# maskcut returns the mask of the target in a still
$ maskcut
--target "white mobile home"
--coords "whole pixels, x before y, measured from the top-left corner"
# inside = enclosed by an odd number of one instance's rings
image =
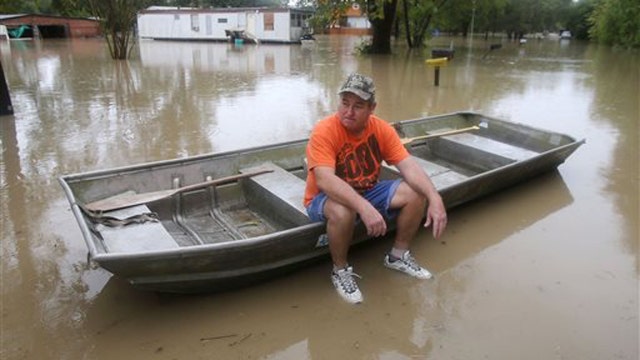
[[[284,8],[230,8],[208,9],[157,7],[151,7],[139,12],[137,19],[138,33],[140,38],[163,40],[216,41],[228,41],[236,37],[242,37],[262,42],[285,43],[299,43],[301,36],[305,34],[308,29],[308,20],[313,15],[312,11]]]

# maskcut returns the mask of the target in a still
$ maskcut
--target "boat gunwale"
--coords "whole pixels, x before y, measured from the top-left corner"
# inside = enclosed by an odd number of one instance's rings
[[[158,168],[168,167],[185,163],[196,163],[200,161],[206,161],[212,158],[221,158],[227,156],[231,156],[238,155],[243,153],[256,152],[267,149],[284,148],[298,144],[306,143],[308,138],[299,139],[282,142],[232,150],[220,152],[214,152],[196,155],[183,158],[178,158],[139,163],[135,164],[115,167],[104,169],[91,170],[86,172],[80,172],[58,176],[59,181],[67,183],[78,181],[98,180],[122,173],[128,173],[140,170],[148,170]]]
[[[519,167],[523,166],[529,163],[538,161],[540,158],[563,151],[569,148],[573,148],[572,152],[576,150],[580,146],[586,142],[583,138],[582,140],[573,142],[559,146],[549,150],[539,153],[535,156],[522,160],[518,160],[502,166],[479,173],[457,183],[437,189],[440,192],[463,184],[494,175],[494,173],[503,172],[507,169]],[[556,166],[562,163],[569,156],[565,156],[563,161],[556,165]]]
[[[135,258],[140,259],[158,257],[177,257],[194,253],[201,253],[205,252],[223,250],[232,248],[236,249],[240,247],[248,247],[265,242],[271,241],[277,238],[285,237],[307,231],[312,232],[316,228],[324,227],[323,222],[312,222],[287,229],[267,234],[244,239],[239,239],[217,243],[211,243],[188,246],[182,246],[177,248],[154,250],[150,250],[142,252],[135,252],[131,253],[121,252],[114,253],[104,252],[100,252],[91,257],[98,262],[101,261],[125,259]]]
[[[501,119],[493,116],[489,116],[472,110],[453,112],[435,115],[402,120],[393,123],[393,125],[399,126],[401,127],[406,124],[418,123],[418,122],[427,120],[434,121],[444,118],[456,116],[478,117],[481,121],[483,120],[496,123],[507,124],[534,131],[551,135],[558,135],[571,141],[563,145],[568,145],[577,142],[583,145],[586,141],[586,138],[580,138],[580,139],[568,134],[553,130],[546,129],[515,121]],[[552,151],[562,145],[557,145],[548,151]]]

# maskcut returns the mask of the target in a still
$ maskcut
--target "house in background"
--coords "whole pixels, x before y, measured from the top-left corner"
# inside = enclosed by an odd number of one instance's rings
[[[0,25],[6,26],[9,37],[18,39],[39,38],[83,38],[101,36],[100,24],[97,20],[88,18],[79,18],[58,16],[37,14],[18,14],[10,15],[4,14],[0,16]]]
[[[337,23],[331,24],[328,30],[330,34],[359,35],[371,35],[371,24],[368,19],[368,18],[363,12],[359,4],[354,2],[343,15],[342,15]]]
[[[212,9],[161,7],[154,6],[139,12],[137,18],[138,34],[141,39],[194,41],[231,41],[238,39],[271,43],[300,43],[300,38],[308,31],[308,21],[314,13],[308,10],[284,8],[228,8]]]

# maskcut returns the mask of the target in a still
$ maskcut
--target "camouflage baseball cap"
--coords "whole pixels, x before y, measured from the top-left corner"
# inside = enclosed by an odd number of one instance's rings
[[[338,93],[340,95],[346,92],[350,92],[356,95],[366,101],[375,101],[375,86],[373,80],[369,77],[356,73],[350,74],[345,82],[340,89]]]

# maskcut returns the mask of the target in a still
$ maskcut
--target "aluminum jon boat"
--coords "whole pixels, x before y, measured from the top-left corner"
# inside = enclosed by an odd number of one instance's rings
[[[88,248],[90,259],[113,274],[144,290],[180,293],[213,292],[258,281],[296,268],[315,260],[328,259],[327,240],[323,223],[311,223],[302,204],[306,176],[305,157],[306,139],[246,149],[61,176],[60,181]],[[409,151],[431,177],[449,209],[555,169],[584,142],[565,135],[468,112],[455,113],[397,122],[393,124]],[[400,176],[393,166],[385,166],[382,173],[383,179]],[[363,226],[358,226],[353,244],[368,240]]]

